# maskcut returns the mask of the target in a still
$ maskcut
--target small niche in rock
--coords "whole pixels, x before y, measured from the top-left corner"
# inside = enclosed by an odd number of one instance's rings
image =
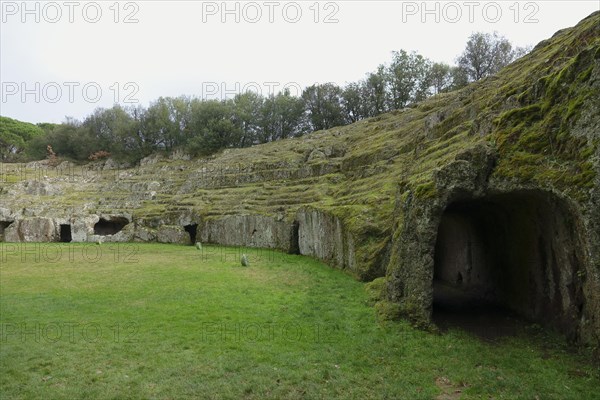
[[[94,235],[113,235],[121,231],[129,222],[126,218],[122,217],[113,217],[108,220],[103,218],[101,218],[94,226]]]
[[[0,241],[3,241],[4,239],[4,233],[6,228],[11,225],[13,221],[0,221]]]
[[[184,230],[189,234],[190,238],[190,242],[193,246],[196,243],[197,231],[198,224],[190,224],[184,226]]]
[[[72,241],[72,237],[71,226],[70,224],[61,224],[60,227],[60,242],[67,243]]]
[[[0,234],[4,234],[5,229],[12,224],[13,221],[0,221]]]

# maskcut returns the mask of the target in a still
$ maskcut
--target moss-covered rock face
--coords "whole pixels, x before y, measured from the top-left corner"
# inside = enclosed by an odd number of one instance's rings
[[[132,168],[117,168],[114,163],[93,163],[81,167],[66,162],[52,169],[42,162],[24,165],[0,164],[0,237],[4,240],[61,240],[63,226],[70,226],[72,241],[120,240],[192,243],[191,228],[199,241],[269,247],[316,256],[365,280],[386,277],[380,308],[388,315],[404,314],[424,326],[430,321],[433,298],[432,282],[440,270],[440,247],[465,247],[465,241],[436,246],[440,225],[453,213],[464,222],[449,226],[456,231],[468,225],[461,235],[483,245],[482,254],[499,254],[499,266],[483,261],[485,268],[505,269],[508,273],[482,281],[483,286],[495,292],[499,300],[529,317],[546,320],[582,342],[600,343],[600,117],[600,13],[595,13],[573,28],[562,30],[495,76],[480,81],[456,92],[438,95],[409,109],[400,110],[353,124],[296,138],[243,149],[229,149],[207,159],[189,161],[179,157],[153,157]],[[98,237],[92,228],[101,218],[125,219],[129,222],[119,233]],[[498,229],[475,228],[485,219]],[[463,249],[453,249],[449,254],[467,259]],[[556,318],[544,318],[551,311]]]

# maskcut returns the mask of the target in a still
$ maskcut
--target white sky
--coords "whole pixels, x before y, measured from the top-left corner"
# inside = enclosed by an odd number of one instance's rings
[[[290,86],[292,90],[315,83],[335,82],[340,85],[361,79],[380,64],[389,62],[393,50],[414,50],[435,61],[453,62],[463,49],[469,35],[474,31],[499,32],[517,45],[534,44],[553,35],[557,30],[572,26],[600,7],[600,0],[574,1],[346,1],[230,1],[225,4],[221,1],[85,1],[27,2],[24,10],[23,1],[2,1],[0,37],[0,115],[31,122],[62,122],[67,115],[81,120],[97,107],[110,107],[115,102],[138,101],[144,106],[161,96],[186,95],[209,98],[222,98],[237,88],[256,86],[265,95],[274,87]],[[123,23],[128,14],[137,22]],[[328,15],[333,23],[323,23]],[[118,23],[114,20],[118,9]]]

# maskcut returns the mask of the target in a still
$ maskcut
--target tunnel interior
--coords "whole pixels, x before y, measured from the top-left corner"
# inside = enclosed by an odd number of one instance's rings
[[[122,217],[114,217],[107,219],[101,218],[94,226],[94,234],[99,235],[112,235],[117,233],[121,231],[129,222],[126,218]]]
[[[72,237],[71,226],[70,224],[61,224],[60,227],[60,242],[62,242],[67,243],[72,241]]]
[[[433,319],[435,323],[464,324],[493,324],[515,318],[553,327],[570,336],[575,335],[577,322],[581,315],[584,304],[582,289],[582,247],[575,219],[561,201],[545,193],[533,192],[520,192],[486,197],[482,199],[457,201],[448,206],[442,216],[438,229],[434,259],[433,302]]]
[[[184,226],[184,230],[189,234],[191,244],[195,244],[197,240],[197,230],[198,224],[190,224]]]

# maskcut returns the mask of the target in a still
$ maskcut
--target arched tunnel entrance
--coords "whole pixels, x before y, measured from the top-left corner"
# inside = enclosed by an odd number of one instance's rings
[[[490,196],[481,199],[456,201],[450,204],[443,214],[438,230],[434,260],[433,321],[443,326],[459,326],[478,334],[500,334],[513,332],[516,319],[534,321],[546,326],[552,326],[575,340],[577,333],[577,324],[584,306],[582,283],[583,274],[581,229],[577,228],[577,220],[562,201],[555,196],[544,192],[517,192]]]

